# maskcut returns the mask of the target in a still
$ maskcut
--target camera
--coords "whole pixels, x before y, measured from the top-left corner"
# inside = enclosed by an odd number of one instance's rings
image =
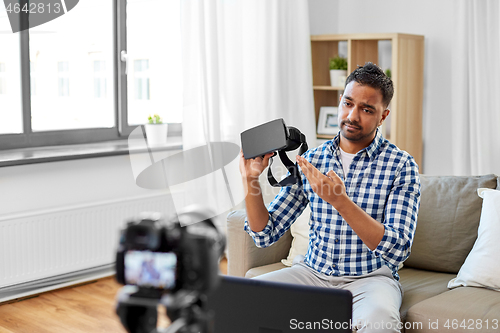
[[[225,245],[225,240],[208,216],[214,216],[206,210],[191,207],[177,216],[170,218],[163,218],[159,213],[129,221],[121,233],[116,258],[116,278],[118,282],[125,285],[119,293],[118,299],[117,312],[123,325],[129,333],[155,332],[157,320],[157,307],[160,303],[166,307],[168,316],[174,324],[178,319],[182,324],[177,332],[209,332],[209,315],[205,310],[205,302],[208,294],[217,288],[220,279],[219,272],[219,260],[223,253]]]

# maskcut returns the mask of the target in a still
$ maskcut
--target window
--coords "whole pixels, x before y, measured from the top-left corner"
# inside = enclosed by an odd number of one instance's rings
[[[144,123],[149,115],[157,113],[163,118],[164,122],[175,123],[182,123],[182,94],[180,10],[180,0],[122,0],[126,6],[127,16],[123,23],[126,27],[126,37],[122,41],[121,50],[126,50],[128,61],[127,98],[126,127]]]
[[[94,83],[94,98],[107,98],[107,87],[106,66],[106,62],[102,60],[93,60]]]
[[[4,6],[0,3],[0,134],[15,135],[17,135],[23,132],[23,121],[21,87],[20,44],[19,35],[11,33],[11,26]],[[0,145],[4,142],[4,135],[0,136]]]
[[[4,6],[0,5],[0,103],[1,107],[0,118],[0,149],[94,142],[125,138],[137,125],[146,123],[149,114],[159,113],[165,122],[179,124],[170,128],[169,134],[179,135],[182,119],[182,93],[180,27],[180,0],[87,0],[79,2],[69,13],[36,27],[15,34],[11,33],[10,23]]]
[[[116,131],[110,130],[117,125],[115,119],[116,114],[114,101],[110,98],[108,103],[100,103],[95,100],[94,72],[92,66],[94,60],[113,62],[113,1],[86,0],[79,3],[70,13],[36,27],[29,29],[29,56],[31,61],[37,64],[37,97],[31,100],[31,131],[40,135],[50,131],[66,131],[57,135],[71,136],[70,130],[96,129],[107,136],[112,134],[116,136]],[[102,72],[102,78],[112,83],[113,72]],[[92,24],[87,23],[92,17]]]
[[[7,94],[6,78],[5,71],[6,73],[5,67],[5,63],[0,63],[0,95],[2,95]]]
[[[36,64],[32,61],[30,61],[30,92],[32,97],[35,96],[36,96]]]
[[[134,60],[134,77],[135,99],[140,100],[150,100],[149,87],[150,82],[149,75],[149,60]]]
[[[58,93],[59,97],[68,97],[70,96],[69,91],[69,63],[66,61],[62,62],[58,62]]]

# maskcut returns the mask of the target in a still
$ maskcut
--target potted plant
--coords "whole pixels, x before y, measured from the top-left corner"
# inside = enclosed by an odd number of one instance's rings
[[[149,146],[160,146],[166,144],[167,140],[167,134],[168,124],[162,122],[161,117],[157,114],[152,115],[154,116],[149,115],[148,122],[145,126],[147,141]]]
[[[347,59],[343,57],[339,56],[334,57],[329,59],[330,76],[331,82],[331,86],[338,87],[343,87],[345,83],[347,76]]]

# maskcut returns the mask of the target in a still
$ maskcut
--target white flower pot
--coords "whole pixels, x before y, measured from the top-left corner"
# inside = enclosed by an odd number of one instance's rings
[[[330,72],[331,86],[336,87],[344,87],[347,76],[347,70],[330,70]]]
[[[165,124],[146,124],[145,127],[148,146],[152,147],[165,145],[167,142],[167,134],[168,124],[164,123]]]

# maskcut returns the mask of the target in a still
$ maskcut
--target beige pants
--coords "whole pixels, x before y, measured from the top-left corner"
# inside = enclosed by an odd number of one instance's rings
[[[303,262],[303,257],[298,260],[294,260],[294,264],[290,267],[262,275],[254,278],[256,279],[329,288],[337,288],[349,290],[353,296],[353,319],[354,329],[361,333],[376,332],[400,332],[401,327],[399,311],[401,305],[403,292],[400,283],[393,278],[391,270],[385,266],[369,274],[362,276],[327,276],[316,271],[308,266]]]

